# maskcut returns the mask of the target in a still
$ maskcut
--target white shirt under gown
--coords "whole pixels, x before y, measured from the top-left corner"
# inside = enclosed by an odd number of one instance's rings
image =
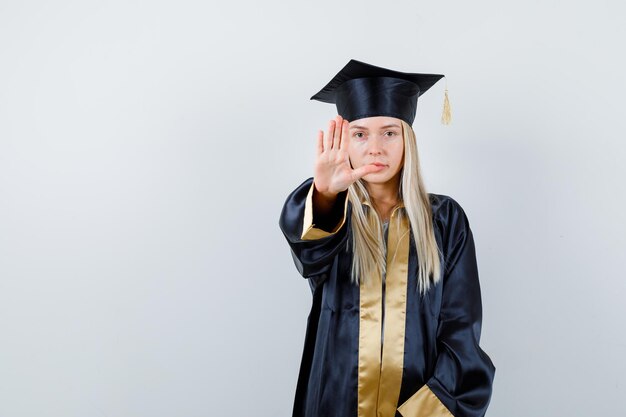
[[[382,283],[383,287],[382,294],[382,317],[383,317],[381,333],[381,345],[382,347],[384,336],[384,313],[385,309],[384,305],[385,289],[385,282],[386,272],[383,272],[382,277]],[[386,242],[387,242],[388,230],[389,221],[388,220],[384,222],[383,223],[383,234],[385,242]],[[386,258],[386,254],[387,244],[385,243],[384,248],[385,246],[385,260]]]

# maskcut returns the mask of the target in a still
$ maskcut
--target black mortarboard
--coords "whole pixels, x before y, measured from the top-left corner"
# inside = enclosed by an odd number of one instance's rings
[[[310,99],[336,104],[338,113],[345,119],[351,121],[366,117],[381,116],[389,116],[401,119],[412,125],[416,114],[418,97],[425,92],[440,79],[445,76],[440,74],[406,73],[379,67],[352,59],[334,77],[326,86]],[[446,89],[444,103],[444,112],[442,116],[442,123],[450,124],[450,108]]]

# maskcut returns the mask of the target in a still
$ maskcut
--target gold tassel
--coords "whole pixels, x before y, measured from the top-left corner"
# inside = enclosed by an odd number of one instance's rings
[[[445,94],[444,98],[443,111],[441,118],[441,123],[445,125],[449,125],[451,122],[451,111],[448,94],[447,83],[447,79],[446,82]]]

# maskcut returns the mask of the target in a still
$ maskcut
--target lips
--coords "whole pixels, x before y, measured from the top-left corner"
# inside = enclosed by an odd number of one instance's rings
[[[375,162],[371,164],[373,165],[383,167],[387,166],[386,165],[381,163]]]

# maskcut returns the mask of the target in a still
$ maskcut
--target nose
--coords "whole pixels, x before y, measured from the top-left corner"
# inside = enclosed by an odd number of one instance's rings
[[[382,138],[378,137],[373,137],[372,139],[368,141],[368,154],[373,155],[380,155],[382,152],[383,147],[383,143]]]

